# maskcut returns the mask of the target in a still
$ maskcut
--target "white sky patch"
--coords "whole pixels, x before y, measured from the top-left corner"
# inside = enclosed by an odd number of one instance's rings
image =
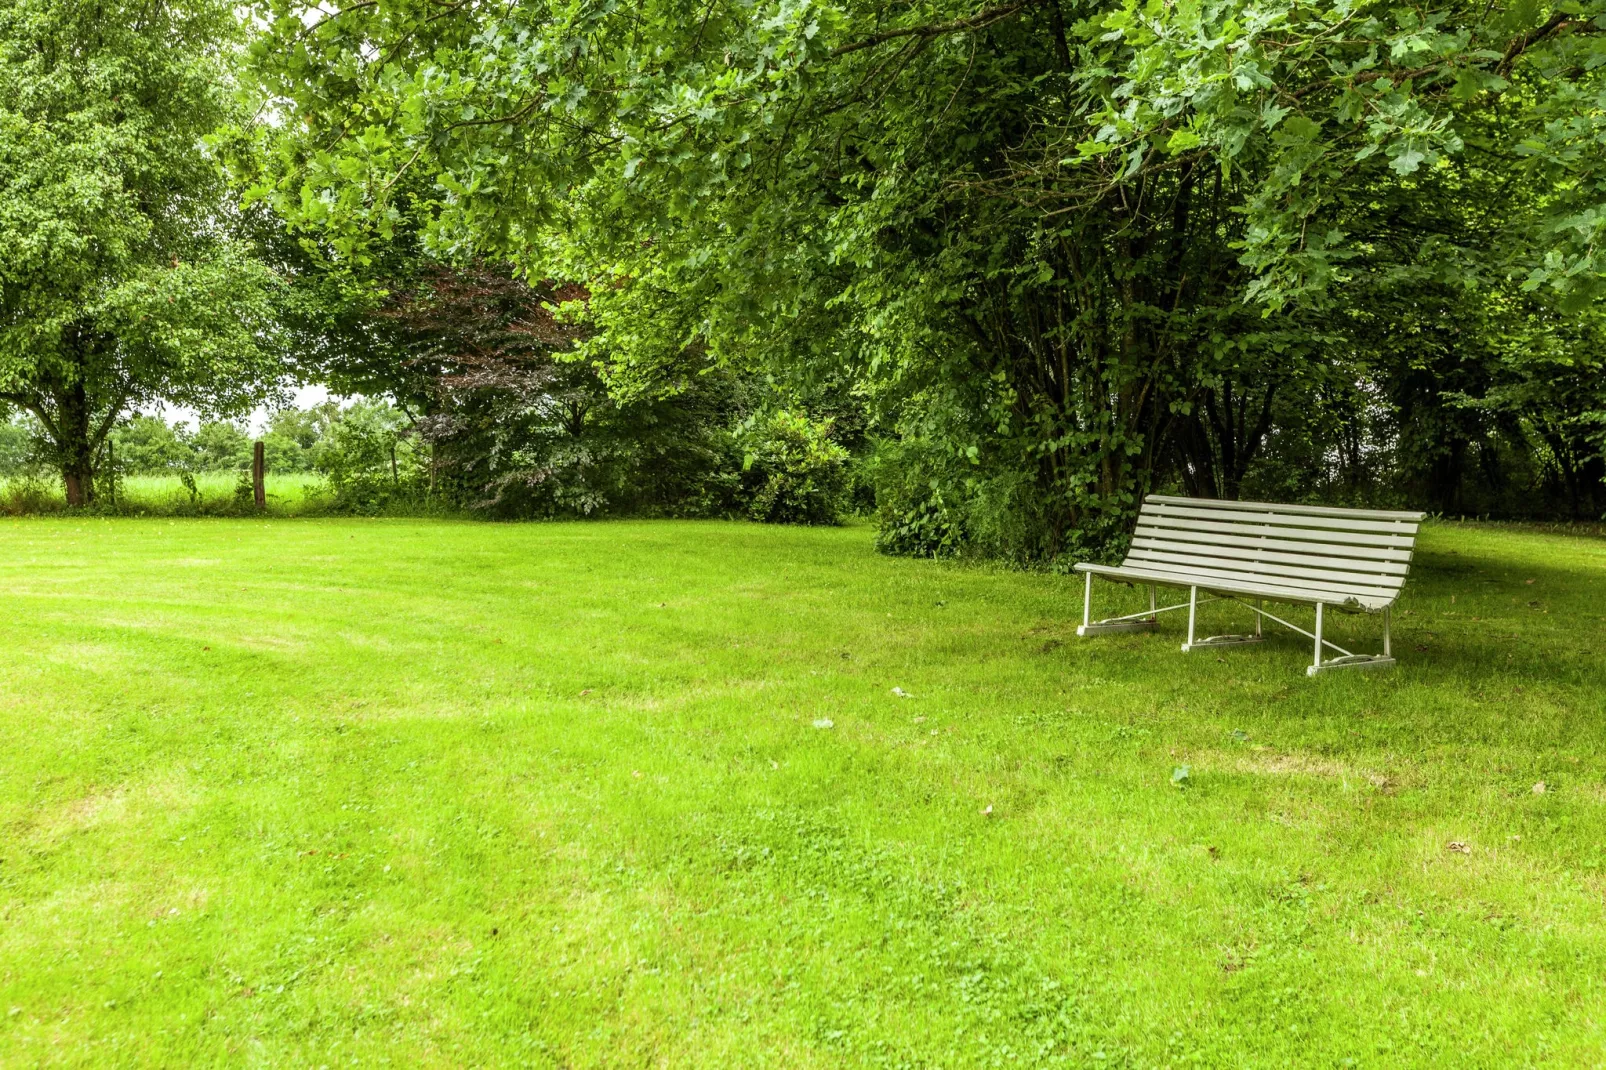
[[[193,431],[202,419],[198,413],[188,407],[159,402],[148,410],[142,410],[147,415],[158,416],[170,424],[177,422],[187,422]],[[306,409],[322,403],[332,397],[326,387],[319,383],[297,387],[292,393],[290,408]],[[267,408],[258,407],[247,416],[245,421],[249,435],[255,438],[264,433],[271,412]],[[343,406],[351,401],[351,397],[339,396],[334,399]]]

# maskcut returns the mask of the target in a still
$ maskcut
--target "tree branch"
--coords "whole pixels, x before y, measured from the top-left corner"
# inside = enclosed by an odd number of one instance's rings
[[[307,25],[297,34],[292,43],[298,43],[320,30],[324,26],[333,22],[342,16],[356,10],[378,6],[378,0],[361,0],[361,2],[355,3],[332,13],[316,22]]]
[[[1063,14],[1059,0],[1044,0],[1044,5],[1048,11],[1056,54],[1063,69],[1069,71],[1072,65],[1072,59],[1069,48]]]
[[[41,422],[54,441],[59,444],[61,439],[58,427],[37,399],[23,394],[22,393],[0,393],[0,400],[8,401],[27,409],[33,413]]]
[[[1406,80],[1414,80],[1423,76],[1440,71],[1444,65],[1437,63],[1402,71],[1390,69],[1377,69],[1360,72],[1352,77],[1351,81],[1355,84],[1362,84],[1387,77],[1397,83]]]
[[[973,16],[945,22],[886,30],[852,43],[840,46],[831,52],[833,58],[874,47],[889,40],[905,37],[929,38],[947,34],[983,28],[1018,13],[1025,7],[1026,3],[1011,3],[987,9]]]
[[[90,440],[91,450],[98,450],[114,425],[117,418],[128,401],[131,392],[126,386],[111,407]]]
[[[1501,60],[1495,69],[1495,73],[1502,77],[1506,76],[1524,51],[1569,25],[1572,16],[1558,11],[1540,26],[1516,37],[1509,44]]]
[[[1506,77],[1522,54],[1528,49],[1563,30],[1593,28],[1584,23],[1574,23],[1570,15],[1558,12],[1541,25],[1512,39],[1505,49],[1501,59],[1494,67],[1494,73],[1501,77]],[[1355,75],[1349,80],[1354,84],[1362,84],[1385,78],[1398,82],[1420,78],[1430,74],[1443,73],[1450,69],[1441,61],[1420,67],[1402,71],[1384,69],[1368,70]],[[1305,91],[1301,90],[1291,95],[1297,98]]]

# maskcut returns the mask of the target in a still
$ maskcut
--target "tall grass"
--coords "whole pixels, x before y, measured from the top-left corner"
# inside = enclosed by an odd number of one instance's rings
[[[220,471],[194,474],[192,488],[177,474],[126,476],[121,479],[114,496],[102,491],[94,508],[97,512],[140,516],[239,516],[256,514],[248,477],[242,482],[242,472]],[[340,511],[338,497],[325,479],[314,473],[267,474],[266,480],[266,514],[280,516],[317,515]],[[0,480],[0,514],[15,515],[53,513],[67,509],[63,486],[50,475],[28,474]]]

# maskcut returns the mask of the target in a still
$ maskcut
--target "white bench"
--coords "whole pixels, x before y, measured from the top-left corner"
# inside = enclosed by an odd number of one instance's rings
[[[1423,513],[1286,505],[1151,495],[1144,500],[1129,552],[1119,567],[1080,563],[1074,567],[1085,574],[1084,618],[1078,636],[1155,628],[1159,613],[1188,608],[1188,638],[1181,650],[1262,642],[1261,618],[1267,618],[1315,641],[1315,661],[1306,671],[1310,675],[1336,668],[1392,667],[1389,612],[1408,574],[1414,541]],[[1356,655],[1322,638],[1324,606],[1354,612],[1383,613],[1383,654]],[[1097,621],[1090,620],[1093,576],[1149,585],[1149,611]],[[1213,600],[1231,600],[1256,613],[1254,634],[1194,638],[1197,605]],[[1264,600],[1315,606],[1315,632],[1309,632],[1263,610]],[[1156,608],[1155,586],[1189,588],[1188,602]],[[1323,660],[1324,647],[1337,651],[1340,657]],[[1199,598],[1201,589],[1216,597]]]

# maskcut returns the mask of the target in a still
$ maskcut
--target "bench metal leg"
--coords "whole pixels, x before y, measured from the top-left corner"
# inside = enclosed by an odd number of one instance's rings
[[[1148,611],[1096,621],[1091,621],[1091,597],[1093,573],[1084,573],[1085,579],[1083,624],[1077,628],[1076,634],[1081,637],[1118,632],[1150,631],[1156,628],[1158,613],[1183,607],[1180,605],[1160,608],[1156,607],[1155,585],[1149,585],[1149,597],[1150,607]]]
[[[1345,668],[1372,669],[1393,667],[1396,663],[1390,652],[1390,626],[1389,607],[1384,607],[1384,651],[1382,655],[1352,654],[1330,642],[1324,642],[1321,637],[1323,618],[1323,606],[1318,602],[1316,610],[1315,659],[1313,664],[1307,668],[1307,676],[1314,676],[1322,672]],[[1321,658],[1324,645],[1339,651],[1342,656],[1325,661]]]
[[[1182,650],[1186,652],[1192,647],[1195,637],[1196,614],[1198,586],[1190,586],[1190,592],[1188,622],[1188,632],[1187,641],[1182,645]]]
[[[1315,607],[1314,663],[1309,673],[1313,674],[1320,671],[1322,663],[1322,638],[1324,607],[1322,603],[1318,602]]]
[[[1194,611],[1190,608],[1190,620],[1188,641],[1182,645],[1182,652],[1188,652],[1196,649],[1232,646],[1260,643],[1264,638],[1261,631],[1260,612],[1256,610],[1254,634],[1228,634],[1212,636],[1204,639],[1195,639]],[[1194,600],[1197,595],[1197,587],[1192,589]]]

